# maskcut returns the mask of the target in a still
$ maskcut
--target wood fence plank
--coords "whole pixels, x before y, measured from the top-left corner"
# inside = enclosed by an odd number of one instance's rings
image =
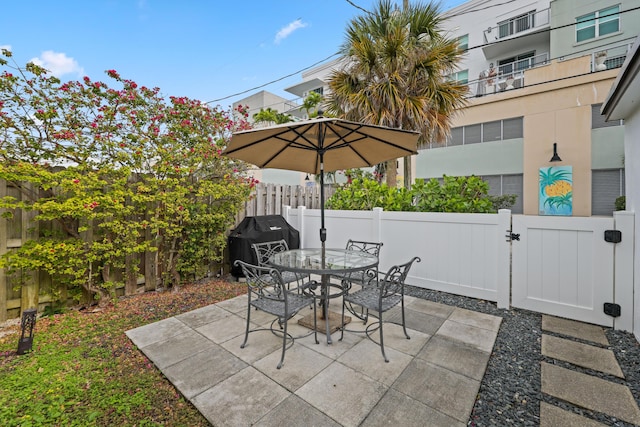
[[[5,269],[0,269],[0,321],[5,321],[7,318],[7,279]],[[7,253],[7,244],[9,237],[7,230],[7,225],[8,221],[0,218],[0,255]],[[7,196],[7,185],[5,180],[0,180],[0,197],[4,197]],[[0,214],[6,211],[4,209],[0,209]]]
[[[25,280],[21,288],[21,312],[27,309],[33,308],[37,309],[39,304],[38,300],[39,296],[39,286],[38,273],[34,271],[24,272]],[[38,224],[34,219],[37,213],[32,210],[27,212],[23,212],[22,221],[22,228],[21,239],[23,243],[29,240],[36,239],[39,231]],[[31,184],[23,184],[29,192],[35,191]],[[23,194],[23,198],[28,196]]]
[[[275,214],[280,215],[282,215],[283,208],[282,210],[283,203],[278,203],[283,200],[283,194],[282,190],[283,186],[282,185],[278,185],[276,186],[275,197]]]

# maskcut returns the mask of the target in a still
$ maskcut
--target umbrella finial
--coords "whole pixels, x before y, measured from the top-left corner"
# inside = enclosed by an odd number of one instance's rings
[[[320,109],[317,112],[317,118],[323,118],[323,115],[324,111]]]

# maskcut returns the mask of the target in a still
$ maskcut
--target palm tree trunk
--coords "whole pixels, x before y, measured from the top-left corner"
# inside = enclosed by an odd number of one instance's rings
[[[386,162],[386,181],[389,188],[397,188],[397,159],[393,159]]]
[[[407,156],[403,158],[404,164],[404,171],[403,175],[404,181],[404,188],[406,189],[410,189],[412,184],[412,179],[411,156]]]

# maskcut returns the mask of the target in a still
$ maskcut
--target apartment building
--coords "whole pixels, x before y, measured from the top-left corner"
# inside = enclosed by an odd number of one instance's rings
[[[444,174],[452,176],[471,175],[481,176],[489,182],[492,194],[516,194],[518,198],[513,212],[540,215],[540,169],[552,167],[570,169],[572,176],[572,216],[611,215],[616,197],[624,194],[624,121],[605,122],[599,111],[632,44],[640,31],[640,0],[518,0],[506,2],[502,0],[471,0],[447,12],[446,30],[467,52],[457,71],[449,77],[469,86],[467,105],[453,118],[451,136],[443,143],[434,143],[419,152],[412,161],[415,178],[441,178]],[[337,60],[303,73],[301,82],[286,90],[302,99],[311,91],[326,93],[326,79],[331,69],[340,65]]]

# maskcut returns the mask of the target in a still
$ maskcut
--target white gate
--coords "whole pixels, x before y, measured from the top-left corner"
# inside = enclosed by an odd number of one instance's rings
[[[415,254],[424,260],[411,270],[410,283],[417,286],[496,302],[499,308],[516,307],[628,331],[633,331],[634,299],[634,212],[616,211],[612,217],[554,217],[513,215],[506,209],[497,215],[409,212],[384,212],[378,207],[371,211],[327,211],[328,247],[343,247],[347,238],[385,242],[380,258],[383,270]],[[302,247],[319,246],[319,211],[302,206],[298,209],[285,208],[284,216],[300,233]],[[620,231],[620,243],[605,241],[605,230]],[[519,234],[519,240],[505,243],[505,233]],[[604,304],[611,303],[606,314]]]
[[[552,217],[512,215],[512,232],[520,237],[512,242],[512,306],[601,325],[612,327],[614,318],[604,313],[603,305],[614,301],[614,244],[604,240],[605,230],[614,230],[614,219],[598,217]]]

